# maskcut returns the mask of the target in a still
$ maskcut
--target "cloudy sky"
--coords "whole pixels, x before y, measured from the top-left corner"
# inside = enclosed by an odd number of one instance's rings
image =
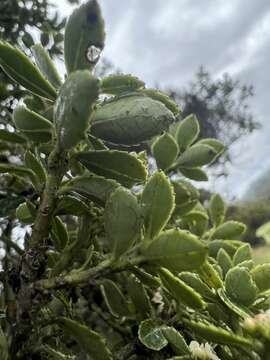
[[[251,108],[257,119],[263,124],[263,129],[250,136],[238,146],[239,157],[234,161],[234,166],[227,181],[216,185],[219,190],[224,190],[231,199],[234,195],[239,197],[245,192],[249,184],[270,165],[270,123],[268,119],[270,98],[270,21],[270,0],[246,1],[242,0],[143,0],[100,0],[106,24],[107,39],[104,55],[124,72],[131,73],[143,79],[149,87],[158,83],[161,87],[173,86],[180,87],[188,85],[201,64],[215,77],[219,77],[222,73],[227,72],[236,77],[246,84],[253,84],[255,88],[255,96],[251,103]],[[59,0],[60,9],[68,15],[71,11],[71,7],[66,5],[65,0]]]

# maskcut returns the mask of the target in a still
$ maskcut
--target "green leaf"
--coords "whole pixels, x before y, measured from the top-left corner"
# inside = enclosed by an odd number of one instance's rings
[[[210,288],[215,289],[221,288],[223,287],[223,283],[221,279],[220,274],[217,268],[213,265],[208,261],[208,260],[204,262],[198,271],[199,274],[202,279]]]
[[[205,138],[197,142],[197,144],[201,144],[210,146],[210,147],[214,148],[218,156],[223,152],[225,148],[224,144],[220,141],[216,139],[212,138]]]
[[[15,132],[8,132],[10,131],[0,129],[0,140],[16,144],[24,144],[26,141],[26,139],[20,135]]]
[[[216,228],[214,232],[212,233],[211,238],[214,239],[238,239],[243,235],[246,230],[246,226],[242,223],[235,221],[227,221]]]
[[[253,269],[250,271],[251,275],[257,286],[260,291],[260,292],[265,291],[270,289],[270,264],[268,263],[266,264],[262,264],[258,265]]]
[[[240,247],[239,247],[234,255],[233,260],[233,264],[236,265],[237,265],[243,262],[244,261],[248,260],[252,260],[252,256],[250,244],[245,244]]]
[[[252,341],[244,337],[237,335],[232,332],[227,331],[220,327],[217,327],[211,324],[192,321],[185,321],[188,327],[198,335],[207,341],[208,341],[220,344],[239,346],[247,346],[249,347],[253,345]]]
[[[233,312],[241,318],[244,319],[251,315],[251,311],[246,307],[242,305],[240,306],[236,305],[235,303],[230,300],[223,288],[221,288],[217,290],[217,293],[222,302],[227,308],[227,313]]]
[[[66,226],[62,220],[60,219],[61,218],[57,216],[53,218],[52,223],[52,227],[51,231],[54,242],[54,243],[56,250],[61,252],[69,242],[69,237],[68,232]]]
[[[24,202],[19,205],[16,210],[16,216],[18,220],[22,223],[27,224],[32,224],[34,220],[34,219],[28,207],[26,202]]]
[[[105,101],[95,112],[91,129],[91,133],[95,136],[111,143],[129,145],[137,144],[150,139],[155,136],[168,129],[169,125],[174,122],[174,115],[161,103],[145,96],[133,95],[126,96],[116,97],[109,101]]]
[[[103,178],[99,176],[93,175],[84,175],[76,177],[69,181],[60,189],[59,194],[68,193],[74,192],[82,195],[88,198],[98,204],[104,205],[107,200],[111,194],[115,189],[121,185],[113,180]]]
[[[147,248],[142,251],[142,254],[146,261],[155,265],[165,267],[172,271],[196,270],[204,263],[207,253],[207,248],[197,237],[186,231],[175,229],[171,229],[163,232],[149,244]]]
[[[50,57],[46,49],[40,44],[35,44],[31,49],[35,59],[35,61],[38,67],[43,75],[55,88],[59,88],[61,86],[62,82],[60,77],[55,66]]]
[[[231,300],[241,305],[247,306],[252,305],[256,298],[257,290],[255,283],[252,278],[249,272],[246,268],[237,266],[229,270],[226,276],[225,281],[225,287],[227,295],[231,298]]]
[[[254,265],[254,261],[252,260],[245,260],[241,262],[242,263],[236,264],[240,267],[244,267],[248,269],[249,270],[253,269]]]
[[[104,298],[104,300],[110,312],[113,316],[118,317],[129,316],[130,314],[128,307],[128,305],[125,297],[119,288],[113,281],[107,279],[102,282],[101,289],[102,294]]]
[[[24,87],[28,90],[37,95],[50,100],[55,100],[56,96],[56,91],[44,77],[38,69],[29,59],[22,51],[12,46],[5,42],[0,41],[0,66],[7,75],[14,80]]]
[[[81,163],[89,170],[95,174],[103,176],[107,178],[114,179],[125,186],[130,187],[136,184],[140,184],[146,180],[147,170],[142,161],[135,156],[129,153],[123,151],[115,150],[102,150],[98,151],[93,151],[83,152],[77,153],[75,157]]]
[[[145,237],[149,239],[153,238],[160,233],[160,232],[166,225],[171,215],[174,208],[174,196],[173,189],[168,179],[163,172],[156,172],[149,180],[146,185],[143,191],[141,199],[142,211],[143,211],[145,228]]]
[[[85,132],[90,124],[90,119],[95,101],[97,100],[99,93],[99,80],[93,76],[86,70],[82,71],[77,71],[69,75],[65,82],[60,89],[59,95],[56,102],[54,116],[56,126],[58,142],[61,148],[68,150],[72,148],[85,138]]]
[[[39,183],[43,185],[46,181],[47,177],[46,171],[43,165],[39,159],[29,150],[27,150],[25,154],[25,165],[35,173],[37,177]]]
[[[32,111],[24,106],[17,106],[13,113],[13,121],[18,129],[29,139],[33,141],[38,143],[43,142],[47,142],[51,140],[53,127],[49,120],[48,120],[34,111]]]
[[[178,146],[173,137],[173,136],[168,133],[164,133],[164,134],[157,138],[153,144],[152,145],[152,153],[156,161],[158,167],[162,170],[166,170],[173,163],[177,156],[178,152],[179,151]]]
[[[57,321],[62,328],[74,339],[85,353],[89,355],[96,360],[113,360],[112,355],[109,350],[106,346],[104,338],[96,332],[88,328],[88,327],[68,318],[62,317]]]
[[[59,201],[55,212],[58,215],[67,215],[67,214],[71,215],[75,215],[79,216],[89,212],[90,210],[87,204],[81,199],[75,196],[68,195],[64,195]]]
[[[178,181],[173,181],[171,182],[173,186],[175,195],[175,204],[176,202],[175,210],[175,214],[180,216],[185,214],[192,210],[196,205],[198,201],[199,195],[199,193],[197,189],[191,184],[188,181],[182,180]]]
[[[104,224],[106,233],[109,240],[109,245],[114,256],[118,258],[129,249],[140,236],[140,232],[142,224],[142,219],[140,209],[135,196],[127,190],[121,187],[120,187],[114,191],[106,203],[104,217]]]
[[[217,256],[217,260],[223,271],[224,276],[226,275],[229,270],[233,267],[233,263],[228,253],[222,248],[218,251]]]
[[[179,124],[176,130],[175,138],[176,138],[180,151],[181,152],[185,151],[197,138],[199,134],[200,130],[200,126],[198,121],[196,115],[192,114],[182,120]]]
[[[156,89],[152,89],[146,88],[148,89],[143,88],[145,89],[141,89],[140,92],[146,95],[154,100],[160,101],[162,103],[176,116],[178,116],[180,113],[181,112],[177,104],[166,94]]]
[[[142,269],[142,268],[134,266],[131,270],[142,283],[147,286],[151,288],[156,288],[160,287],[161,284],[159,278],[152,275]]]
[[[190,179],[196,181],[208,181],[208,177],[205,171],[200,168],[181,168],[181,174]]]
[[[208,225],[208,217],[206,213],[201,211],[197,211],[195,206],[188,214],[182,215],[181,220],[181,224],[184,225],[184,224],[188,226],[189,230],[196,235],[201,236],[204,234],[207,229]]]
[[[260,226],[256,231],[256,236],[258,237],[262,237],[266,242],[268,245],[270,242],[270,221],[269,221]]]
[[[198,292],[201,296],[211,302],[216,300],[216,296],[208,286],[200,279],[199,275],[194,273],[188,272],[182,272],[177,276],[188,285]]]
[[[130,92],[135,91],[145,86],[145,83],[136,77],[133,76],[128,74],[129,75],[123,74],[114,74],[103,78],[101,81],[101,92],[107,94],[115,95],[119,95],[126,92]]]
[[[0,354],[1,360],[9,360],[10,358],[9,356],[8,343],[7,339],[1,327],[0,328]]]
[[[16,165],[4,163],[0,163],[0,174],[5,174],[5,173],[19,176],[24,177],[26,176],[30,178],[33,183],[35,183],[36,179],[36,175],[35,174],[32,170],[20,165]]]
[[[163,326],[162,328],[162,332],[165,337],[175,353],[175,354],[179,355],[183,355],[190,354],[190,350],[184,338],[175,328],[168,326]]]
[[[89,0],[73,11],[67,22],[65,29],[64,46],[64,50],[65,62],[68,73],[70,73],[76,70],[81,70],[85,69],[92,70],[99,59],[100,52],[104,47],[105,34],[104,29],[104,22],[102,18],[101,11],[98,2],[94,0]]]
[[[159,274],[163,284],[171,294],[180,304],[182,303],[187,306],[193,309],[203,309],[207,306],[200,294],[198,293],[191,287],[179,278],[175,276],[167,269],[161,267]]]
[[[164,335],[163,336],[162,328],[155,323],[152,319],[148,319],[141,322],[139,327],[138,336],[141,343],[151,350],[158,351],[167,346],[168,342]]]
[[[176,164],[180,169],[181,172],[181,168],[194,168],[209,164],[215,159],[217,154],[214,148],[211,147],[207,145],[201,144],[202,145],[196,144],[188,148],[183,153],[178,159],[176,163]]]
[[[151,303],[147,293],[144,286],[143,285],[134,275],[131,275],[128,279],[127,286],[127,290],[132,302],[134,305],[137,312],[142,315],[143,319],[151,315]]]
[[[222,224],[224,220],[226,212],[226,206],[222,198],[219,194],[213,194],[210,199],[209,206],[209,212],[212,223],[214,226],[218,226]]]
[[[225,250],[231,257],[233,257],[236,251],[239,246],[236,246],[234,242],[231,240],[211,240],[211,241],[208,246],[209,246],[209,255],[212,257],[216,258],[218,252],[221,248]],[[243,243],[239,242],[240,245],[243,245],[241,244]]]

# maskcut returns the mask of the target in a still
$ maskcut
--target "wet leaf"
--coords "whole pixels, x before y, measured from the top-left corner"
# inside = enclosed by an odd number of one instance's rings
[[[155,351],[158,351],[167,346],[168,342],[164,335],[163,336],[162,328],[156,324],[155,323],[152,319],[148,319],[146,320],[145,320],[140,323],[138,335],[141,342],[144,345],[148,348]]]
[[[101,51],[104,47],[105,34],[104,29],[104,23],[98,2],[94,0],[89,0],[73,11],[66,24],[64,42],[64,52],[65,62],[68,73],[70,73],[76,70],[81,70],[85,69],[92,70],[99,59]]]

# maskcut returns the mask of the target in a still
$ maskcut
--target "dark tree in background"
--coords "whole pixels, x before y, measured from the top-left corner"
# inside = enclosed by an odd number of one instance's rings
[[[188,88],[172,90],[168,90],[169,95],[178,103],[180,104],[183,111],[181,116],[184,117],[191,113],[195,113],[201,125],[201,138],[208,138],[212,137],[220,139],[228,148],[237,141],[259,128],[259,124],[255,119],[249,107],[249,101],[253,94],[253,87],[242,83],[237,79],[232,78],[229,74],[225,74],[220,78],[216,80],[201,66],[195,78]],[[219,163],[224,165],[227,161],[231,162],[230,152],[226,151],[225,155],[219,159]],[[226,175],[225,168],[222,166],[222,175]]]

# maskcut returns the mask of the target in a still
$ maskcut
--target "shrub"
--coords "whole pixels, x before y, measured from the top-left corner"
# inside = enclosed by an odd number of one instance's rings
[[[31,93],[16,109],[13,115],[16,132],[0,131],[1,139],[24,149],[24,159],[12,163],[10,158],[0,165],[0,172],[25,199],[6,220],[2,238],[6,252],[3,261],[1,303],[1,324],[0,345],[1,359],[162,359],[266,359],[269,354],[269,331],[270,317],[268,312],[269,276],[270,264],[254,267],[249,246],[240,242],[246,226],[236,221],[224,221],[226,209],[222,198],[216,194],[212,196],[207,210],[199,203],[199,191],[185,178],[205,179],[206,175],[202,167],[214,161],[223,152],[223,145],[218,140],[206,139],[198,141],[199,125],[195,116],[190,115],[178,124],[174,135],[165,131],[176,122],[179,109],[169,98],[160,92],[146,88],[142,81],[130,75],[117,75],[98,79],[93,72],[104,44],[104,25],[97,1],[91,0],[75,10],[67,23],[65,33],[65,58],[67,76],[63,84],[47,52],[38,44],[34,49],[37,67],[19,50],[4,42],[0,42],[0,65],[8,75]],[[149,174],[147,156],[143,153],[128,152],[130,146],[156,137],[152,150],[158,169]],[[28,226],[22,249],[14,240],[14,228],[19,223]],[[171,181],[168,175],[178,170],[184,177]],[[126,151],[116,149],[118,145],[126,145]],[[111,142],[115,145],[112,151],[108,146]]]

